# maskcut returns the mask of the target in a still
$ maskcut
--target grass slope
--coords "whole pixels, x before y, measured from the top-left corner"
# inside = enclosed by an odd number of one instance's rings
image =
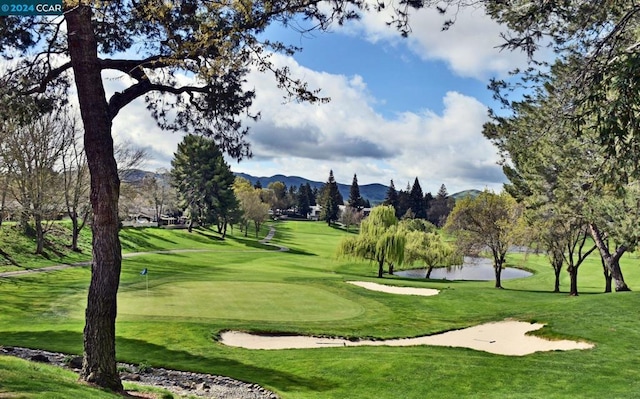
[[[292,249],[288,252],[269,251],[249,237],[232,236],[222,242],[206,230],[195,233],[150,229],[136,230],[123,239],[127,251],[196,248],[210,251],[150,254],[124,259],[119,299],[119,315],[117,325],[119,360],[224,375],[260,384],[276,391],[284,398],[520,398],[629,397],[640,391],[640,370],[636,344],[640,338],[640,321],[637,317],[640,297],[636,292],[601,294],[603,283],[600,262],[595,257],[582,266],[579,275],[580,297],[551,293],[554,273],[544,257],[513,255],[508,263],[534,271],[535,275],[527,279],[504,281],[505,290],[494,289],[491,282],[460,282],[385,278],[383,283],[440,289],[442,294],[432,297],[403,296],[372,292],[343,282],[350,280],[377,281],[375,265],[335,258],[335,247],[346,232],[313,222],[278,222],[275,241]],[[435,347],[361,347],[271,351],[255,351],[226,347],[215,341],[221,330],[237,330],[384,339],[425,335],[507,318],[547,323],[539,334],[549,337],[584,340],[597,344],[593,350],[540,353],[522,357],[506,357],[467,349]],[[81,353],[84,304],[90,271],[85,268],[73,268],[50,273],[0,280],[0,344],[33,347],[72,353]],[[633,288],[640,286],[638,259],[627,255],[622,262],[627,282]],[[568,289],[568,276],[563,272],[562,288]],[[147,278],[139,274],[143,268],[149,269],[147,291]]]

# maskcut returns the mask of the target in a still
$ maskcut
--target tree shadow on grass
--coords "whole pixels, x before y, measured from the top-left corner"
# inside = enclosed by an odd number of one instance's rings
[[[254,248],[269,251],[278,251],[278,247],[271,244],[266,244],[259,242],[254,239],[242,237],[228,235],[227,238],[230,241],[236,242],[250,248]]]
[[[548,290],[532,289],[512,288],[508,288],[504,287],[501,289],[505,291],[522,292],[534,293],[545,294],[549,294],[561,296],[565,296],[569,297],[569,291],[565,291],[555,292],[554,293],[552,289]],[[605,292],[582,292],[578,291],[578,296],[599,295],[605,294]]]
[[[152,344],[143,340],[118,337],[117,341],[118,361],[136,364],[145,363],[155,367],[161,367],[186,371],[223,375],[246,382],[257,383],[264,386],[270,386],[285,391],[310,391],[317,392],[330,390],[336,388],[336,384],[318,377],[308,377],[269,368],[246,364],[233,359],[213,355],[206,357],[192,354],[185,351],[170,350],[162,346]],[[40,331],[36,332],[0,332],[0,344],[5,345],[42,349],[69,354],[81,354],[83,338],[81,332],[65,331]]]
[[[165,238],[147,233],[142,229],[127,228],[127,233],[125,237],[121,236],[120,239],[122,249],[127,250],[135,249],[139,251],[142,250],[158,250],[163,249],[166,247],[155,244],[151,244],[151,241],[160,241],[173,244],[176,242]]]

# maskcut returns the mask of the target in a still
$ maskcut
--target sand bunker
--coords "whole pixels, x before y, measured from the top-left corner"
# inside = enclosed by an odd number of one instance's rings
[[[394,294],[408,295],[429,296],[437,295],[440,291],[436,289],[421,288],[401,287],[378,284],[377,283],[356,281],[348,281],[347,283],[355,285],[371,290]]]
[[[426,345],[469,348],[500,355],[521,356],[541,351],[569,350],[578,349],[589,349],[594,346],[589,343],[564,340],[556,340],[552,341],[533,336],[526,335],[527,332],[542,328],[543,324],[533,324],[525,322],[507,320],[499,322],[490,323],[430,336],[411,338],[376,341],[352,341],[334,338],[320,338],[305,336],[272,336],[256,335],[231,331],[222,333],[221,342],[225,345],[250,349],[292,349],[348,346],[407,346]]]

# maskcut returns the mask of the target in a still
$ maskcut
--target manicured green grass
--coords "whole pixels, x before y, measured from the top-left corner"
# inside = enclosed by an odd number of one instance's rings
[[[118,356],[123,361],[224,375],[261,384],[279,393],[284,398],[511,398],[633,397],[640,389],[640,362],[636,345],[640,338],[640,321],[637,316],[640,298],[635,292],[602,294],[604,283],[599,260],[595,257],[580,267],[578,297],[568,297],[568,274],[563,271],[562,294],[553,294],[553,272],[544,256],[516,255],[509,258],[510,266],[525,267],[536,274],[526,279],[503,281],[504,290],[493,289],[493,282],[461,282],[405,279],[387,276],[382,283],[441,289],[441,293],[433,298],[384,294],[344,283],[350,280],[377,281],[375,265],[336,258],[336,245],[348,232],[312,222],[279,222],[274,241],[291,249],[288,253],[267,250],[250,237],[232,236],[222,242],[209,232],[190,233],[179,231],[136,230],[129,240],[127,251],[185,248],[206,249],[211,251],[151,254],[124,259],[119,299]],[[539,353],[522,357],[508,357],[460,348],[425,347],[360,347],[270,351],[226,347],[215,340],[222,330],[237,330],[384,339],[425,335],[507,318],[548,324],[538,334],[552,338],[584,340],[596,344],[593,350]],[[33,347],[73,353],[81,353],[84,302],[90,274],[87,268],[78,268],[1,280],[0,289],[0,344]],[[623,260],[623,271],[630,288],[640,287],[639,260],[627,255]],[[146,277],[139,274],[145,267],[149,272]]]
[[[0,356],[0,398],[25,399],[29,398],[54,399],[71,398],[94,399],[110,399],[121,398],[123,396],[78,383],[78,374],[61,368],[40,363],[29,362],[24,360],[8,356]],[[125,389],[130,391],[153,392],[158,394],[167,393],[166,390],[138,386],[130,383],[124,383]]]

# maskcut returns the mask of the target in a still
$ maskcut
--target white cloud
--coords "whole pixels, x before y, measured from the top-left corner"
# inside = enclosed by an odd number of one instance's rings
[[[471,77],[484,80],[491,76],[503,76],[514,68],[526,65],[526,56],[520,52],[502,51],[497,47],[503,43],[499,33],[506,31],[506,27],[500,25],[487,16],[481,7],[468,6],[460,9],[455,13],[451,11],[444,15],[432,8],[413,10],[410,15],[411,32],[407,39],[402,39],[395,29],[387,25],[391,18],[393,12],[390,8],[382,12],[369,12],[364,14],[362,19],[338,30],[354,35],[363,35],[371,42],[386,41],[398,46],[404,41],[413,52],[425,61],[439,60],[445,62],[453,72],[463,77]],[[456,22],[446,31],[442,30],[443,22],[454,17]]]
[[[236,169],[263,176],[279,173],[302,176],[321,181],[325,181],[331,168],[338,181],[349,184],[354,172],[362,183],[376,182],[386,184],[393,178],[397,188],[404,188],[405,183],[418,176],[425,191],[436,191],[443,182],[452,190],[487,187],[498,189],[503,181],[501,170],[495,163],[497,159],[495,148],[481,135],[482,124],[488,120],[486,106],[475,99],[455,92],[449,92],[443,100],[444,110],[440,115],[428,110],[418,113],[407,112],[390,119],[377,114],[371,104],[375,101],[367,91],[366,83],[361,78],[315,72],[298,65],[293,59],[276,56],[274,60],[286,64],[295,76],[303,76],[311,87],[322,87],[324,94],[333,99],[329,104],[318,105],[293,103],[277,104],[282,95],[269,77],[257,74],[251,76],[250,81],[257,89],[256,109],[261,109],[262,118],[253,128],[251,139],[256,160],[237,165]]]
[[[233,170],[246,172],[258,176],[270,176],[275,174],[296,175],[324,182],[332,169],[338,181],[349,184],[355,172],[361,184],[374,183],[388,184],[392,178],[399,190],[418,176],[424,191],[436,192],[443,182],[451,192],[472,188],[499,188],[504,178],[496,163],[496,150],[481,135],[482,124],[487,120],[486,106],[475,99],[456,92],[449,92],[443,99],[443,111],[439,113],[426,109],[418,113],[406,112],[387,119],[374,110],[376,99],[372,97],[363,78],[318,72],[302,67],[291,58],[278,55],[273,58],[280,65],[287,65],[295,77],[302,77],[313,87],[322,87],[322,94],[332,98],[329,104],[283,103],[283,92],[276,87],[272,77],[257,72],[250,75],[248,84],[256,89],[257,95],[254,108],[261,111],[263,118],[253,125],[248,138],[252,145],[255,159],[240,162],[229,161]],[[146,168],[168,167],[181,135],[160,131],[146,110],[143,101],[138,100],[123,109],[114,121],[113,132],[118,139],[130,141],[149,150],[154,159]],[[121,80],[108,80],[109,91],[121,90]]]

